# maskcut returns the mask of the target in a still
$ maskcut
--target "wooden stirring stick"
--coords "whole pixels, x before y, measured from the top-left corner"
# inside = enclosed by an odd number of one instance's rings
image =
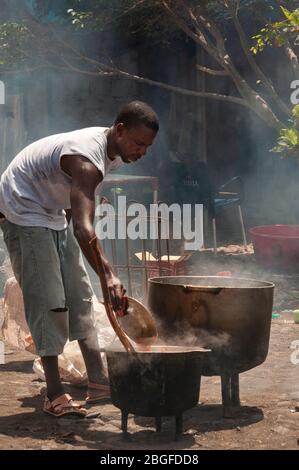
[[[104,303],[107,315],[113,329],[121,342],[125,348],[127,352],[136,352],[133,346],[121,328],[117,320],[112,306],[109,289],[107,284],[105,271],[100,252],[98,239],[95,237],[89,241],[89,243],[92,249],[95,264],[100,281],[104,300]]]

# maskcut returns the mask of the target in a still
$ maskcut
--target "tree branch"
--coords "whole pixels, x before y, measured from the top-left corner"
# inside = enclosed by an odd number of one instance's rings
[[[196,64],[196,68],[201,71],[207,73],[211,75],[220,76],[227,76],[230,74],[225,70],[217,70],[211,69],[207,67]]]
[[[170,6],[168,0],[161,0],[162,5],[167,13],[171,16],[178,27],[189,37],[196,43],[202,46],[216,61],[222,65],[224,65],[219,56],[217,49],[209,40],[203,32],[203,31],[198,28],[196,33],[188,26],[186,22],[182,20],[182,17],[177,14]]]
[[[225,56],[226,52],[225,44],[224,43],[224,39],[216,23],[212,20],[207,11],[204,5],[199,5],[201,6],[198,6],[199,15],[197,16],[198,20],[204,27],[208,29],[209,33],[213,36],[216,42],[217,48],[221,56]]]
[[[265,99],[256,92],[242,76],[237,69],[225,48],[223,39],[218,43],[222,47],[216,47],[202,38],[206,39],[201,29],[198,28],[197,32],[195,34],[175,11],[171,8],[169,0],[161,0],[166,12],[171,15],[178,27],[180,28],[197,43],[201,45],[208,53],[210,55],[226,70],[233,80],[240,94],[247,102],[249,107],[262,119],[270,125],[279,130],[284,124],[279,120]],[[208,27],[212,28],[212,22],[208,19]],[[216,26],[217,33],[221,34]],[[202,17],[201,22],[204,22],[204,17]]]
[[[27,73],[35,71],[41,69],[45,68],[49,68],[49,64],[43,64],[39,65],[30,67],[25,67],[21,69],[11,69],[9,70],[1,69],[1,72],[6,75],[7,74],[13,74],[26,72]]]
[[[249,104],[242,98],[225,95],[219,94],[218,93],[200,92],[171,85],[161,82],[142,77],[135,75],[130,74],[124,71],[118,69],[114,69],[114,74],[125,78],[132,79],[138,82],[160,87],[161,88],[188,96],[192,96],[206,98],[214,99],[222,101],[229,102],[241,105],[250,108]],[[113,70],[111,67],[111,72]]]
[[[299,62],[298,57],[292,48],[289,43],[285,45],[285,50],[286,54],[290,61],[294,72],[297,79],[298,78],[299,80]]]
[[[63,57],[64,66],[48,63],[35,67],[22,69],[11,71],[2,71],[5,73],[28,72],[43,68],[53,68],[70,72],[74,72],[92,77],[100,77],[98,76],[107,77],[119,77],[154,86],[173,92],[184,95],[217,100],[227,102],[229,102],[250,108],[246,100],[236,97],[208,92],[200,92],[195,90],[187,89],[175,86],[162,82],[131,74],[125,71],[98,63],[100,68],[96,71],[85,70],[75,66]]]
[[[233,22],[236,29],[238,33],[242,49],[247,59],[249,64],[254,72],[255,72],[257,76],[262,82],[269,94],[276,103],[282,112],[288,116],[290,116],[290,109],[281,99],[276,92],[273,86],[269,80],[265,75],[256,62],[250,50],[245,33],[239,20],[237,14],[237,9],[233,18]]]

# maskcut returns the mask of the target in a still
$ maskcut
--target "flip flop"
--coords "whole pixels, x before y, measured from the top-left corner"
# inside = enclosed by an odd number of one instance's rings
[[[109,385],[100,384],[92,383],[88,382],[88,394],[86,398],[86,404],[97,404],[108,402],[111,400],[110,387]]]
[[[87,410],[77,403],[73,401],[72,397],[68,394],[63,394],[51,402],[46,396],[43,409],[44,412],[56,417],[60,417],[68,415],[84,418],[87,414]]]

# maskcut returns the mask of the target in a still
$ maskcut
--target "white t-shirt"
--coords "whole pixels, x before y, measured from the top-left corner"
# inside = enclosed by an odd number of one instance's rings
[[[0,212],[4,214],[8,221],[23,226],[37,226],[46,227],[56,230],[63,230],[67,225],[64,209],[70,208],[71,177],[61,170],[60,161],[61,157],[65,155],[82,155],[91,161],[100,171],[104,178],[107,173],[118,168],[123,163],[119,155],[113,160],[109,159],[107,153],[107,139],[106,132],[109,128],[97,127],[92,127],[65,133],[54,135],[36,141],[21,151],[12,161],[1,177],[0,184]],[[101,184],[95,189],[98,195]]]

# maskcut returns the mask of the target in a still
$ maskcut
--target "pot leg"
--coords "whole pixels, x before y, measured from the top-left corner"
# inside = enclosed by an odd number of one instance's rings
[[[223,413],[223,417],[226,418],[230,418],[232,417],[231,408],[231,376],[227,373],[225,373],[221,375],[221,387],[222,395]]]
[[[200,400],[200,396],[201,382],[201,377],[202,377],[200,374],[199,379],[199,398],[198,405],[201,405],[202,403]]]
[[[183,431],[183,418],[182,414],[179,414],[175,416],[176,429],[175,432],[175,440],[178,440],[181,435]]]
[[[156,428],[156,432],[161,432],[162,428],[162,417],[160,416],[156,417],[155,418]]]
[[[128,415],[127,411],[123,410],[121,410],[121,428],[123,433],[123,437],[126,439],[130,439],[130,436],[127,430],[128,419]]]
[[[238,373],[234,373],[231,377],[231,401],[233,406],[240,406],[239,386],[239,375]]]

